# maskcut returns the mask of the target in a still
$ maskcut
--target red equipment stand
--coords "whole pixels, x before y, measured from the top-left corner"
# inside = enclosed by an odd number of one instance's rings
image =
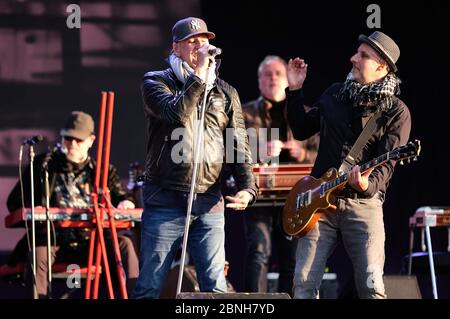
[[[121,298],[128,299],[125,280],[125,274],[121,258],[117,234],[114,217],[110,200],[110,195],[108,185],[108,178],[112,124],[114,101],[114,92],[101,92],[101,98],[98,143],[95,180],[94,188],[91,195],[95,215],[94,222],[96,227],[91,230],[91,234],[89,246],[88,266],[88,270],[92,269],[93,259],[95,250],[95,271],[92,298],[97,300],[98,294],[100,271],[100,262],[103,261],[103,271],[105,275],[107,284],[109,298],[114,300],[114,296],[106,249],[104,235],[104,217],[105,211],[108,215],[109,227],[112,236],[116,265],[120,288]],[[90,275],[86,281],[85,299],[91,299],[91,280]],[[100,188],[100,177],[102,177],[102,183]],[[105,134],[105,119],[106,121],[106,137]]]

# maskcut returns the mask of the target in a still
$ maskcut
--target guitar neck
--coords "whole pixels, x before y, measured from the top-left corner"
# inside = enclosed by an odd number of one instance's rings
[[[372,168],[374,168],[381,165],[390,160],[390,151],[360,166],[360,170],[362,174]],[[348,173],[344,173],[335,179],[332,180],[327,182],[322,185],[323,189],[324,192],[333,190],[340,187],[345,185],[347,183],[348,179]]]

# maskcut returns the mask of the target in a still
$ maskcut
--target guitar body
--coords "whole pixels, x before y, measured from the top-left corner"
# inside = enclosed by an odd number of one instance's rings
[[[329,208],[334,199],[331,192],[327,192],[321,197],[320,185],[323,183],[336,178],[338,175],[337,169],[331,168],[319,179],[309,176],[304,177],[296,183],[289,193],[282,214],[282,223],[284,231],[291,236],[302,237],[315,226],[320,217],[321,210]],[[311,190],[310,204],[300,208],[297,208],[298,204],[298,195]]]

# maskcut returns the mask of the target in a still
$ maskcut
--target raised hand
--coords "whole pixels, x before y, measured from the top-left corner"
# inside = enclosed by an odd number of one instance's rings
[[[287,68],[287,74],[289,86],[289,90],[297,90],[301,88],[303,88],[302,87],[307,75],[307,69],[308,65],[306,64],[304,60],[297,57],[297,58],[289,60]]]
[[[209,45],[208,43],[204,43],[197,51],[197,62],[196,66],[194,70],[194,74],[198,76],[203,82],[206,80],[206,75],[209,64],[212,58],[208,53]]]

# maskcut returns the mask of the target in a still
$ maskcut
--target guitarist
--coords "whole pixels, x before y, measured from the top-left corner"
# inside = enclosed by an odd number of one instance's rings
[[[377,30],[368,37],[359,35],[359,46],[356,52],[350,59],[352,68],[344,83],[332,84],[322,95],[309,111],[305,113],[302,87],[307,75],[307,65],[302,58],[289,59],[288,68],[287,110],[289,122],[296,139],[303,140],[320,131],[321,141],[312,174],[315,178],[319,178],[331,167],[338,168],[346,157],[365,125],[373,114],[380,110],[382,115],[377,122],[377,127],[355,159],[355,163],[364,163],[407,142],[409,137],[411,125],[410,113],[405,103],[398,98],[400,80],[396,75],[397,68],[396,63],[400,54],[400,49],[390,37]],[[296,265],[293,290],[295,298],[317,298],[326,262],[337,244],[338,232],[341,233],[344,246],[353,264],[357,291],[360,298],[386,298],[382,277],[384,264],[384,250],[385,236],[382,207],[384,196],[394,169],[395,161],[390,161],[371,170],[361,173],[358,164],[350,168],[347,187],[336,195],[335,210],[324,212],[313,229],[298,241]]]
[[[269,55],[264,58],[260,64],[257,71],[260,96],[255,100],[246,103],[242,106],[244,119],[250,141],[258,140],[257,159],[258,163],[264,163],[268,161],[275,160],[281,163],[313,163],[317,152],[319,142],[317,134],[304,141],[295,140],[288,124],[285,99],[285,89],[288,85],[287,78],[287,62],[279,56]],[[292,285],[296,260],[295,256],[297,243],[297,237],[290,240],[285,237],[278,222],[282,207],[249,207],[244,215],[246,241],[247,245],[245,271],[245,292],[267,292],[267,273],[270,268],[270,261],[273,245],[276,252],[277,269],[279,273],[278,286],[278,292],[292,293]],[[276,138],[270,134],[273,129],[278,131]],[[266,135],[261,130],[266,129]],[[267,139],[267,145],[263,144]]]

